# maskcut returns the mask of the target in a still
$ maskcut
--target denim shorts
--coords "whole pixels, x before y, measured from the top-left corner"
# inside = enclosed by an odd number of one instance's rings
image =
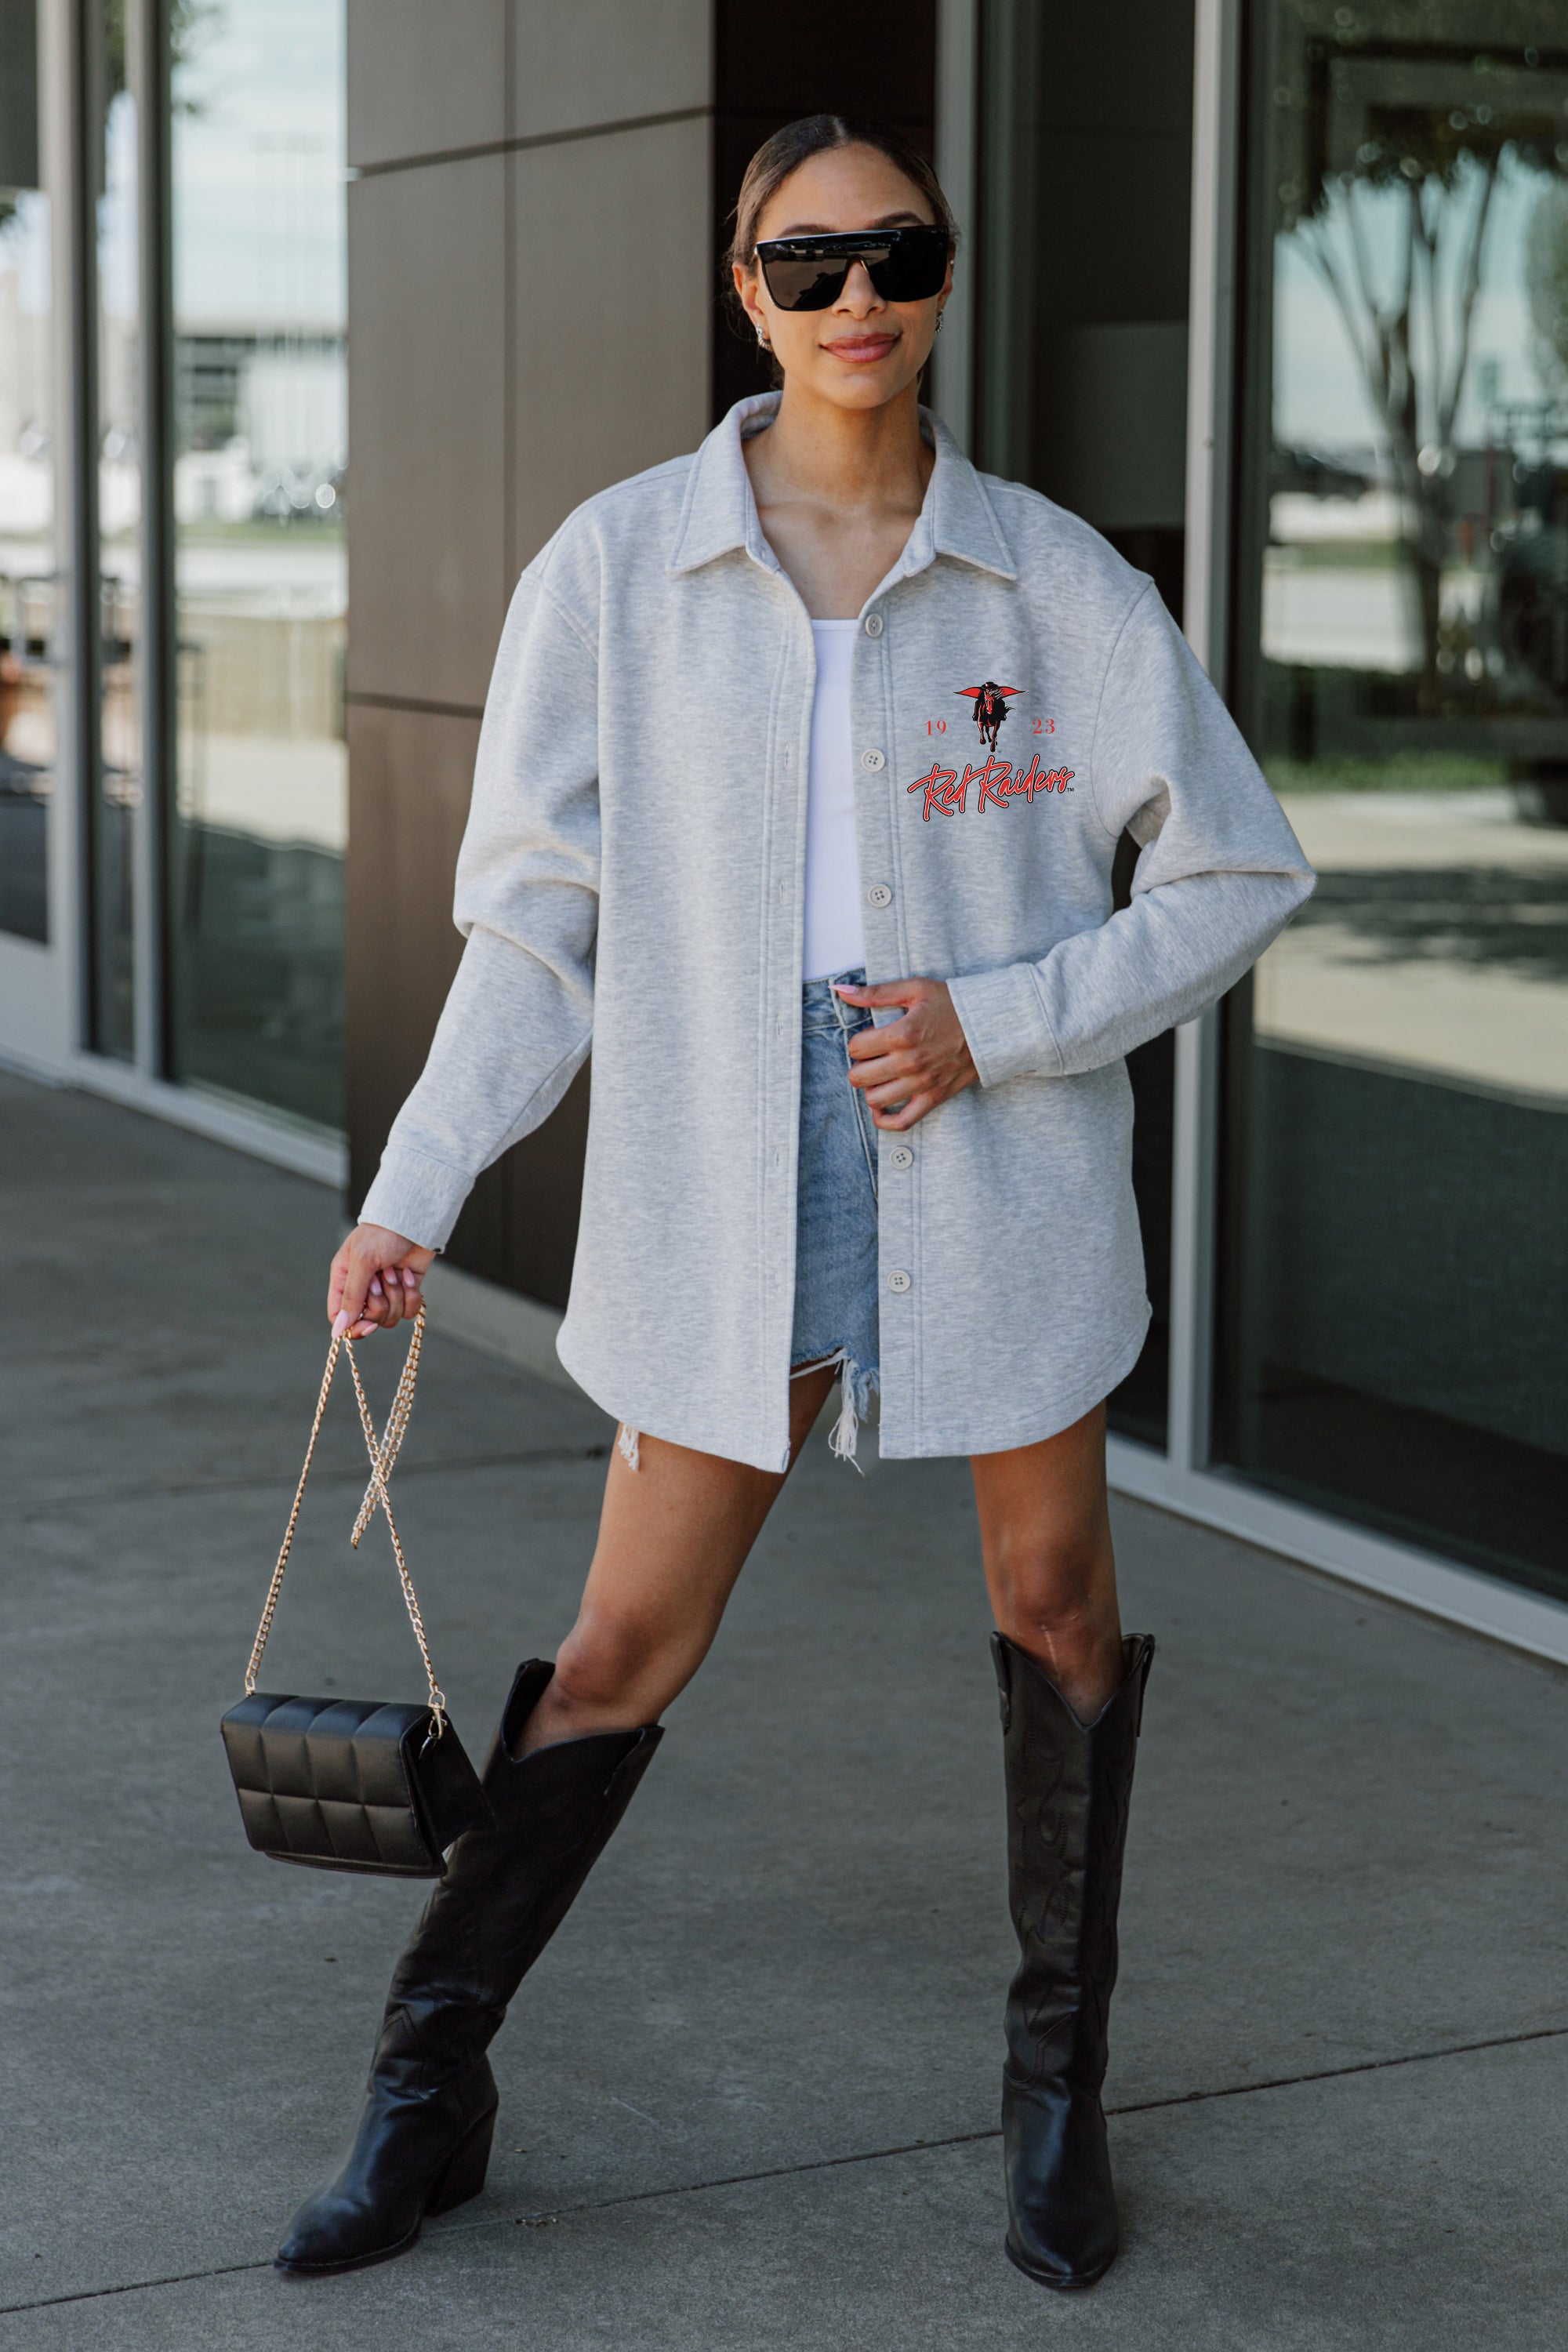
[[[879,1260],[876,1129],[864,1094],[847,1083],[849,1038],[871,1024],[870,1015],[833,994],[833,980],[863,984],[864,970],[855,969],[804,985],[797,1202],[796,1270],[791,1371],[836,1360],[845,1404],[831,1441],[834,1453],[854,1460],[858,1421],[879,1385]]]

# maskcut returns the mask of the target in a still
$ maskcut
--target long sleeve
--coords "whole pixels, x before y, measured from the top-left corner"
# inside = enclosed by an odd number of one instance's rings
[[[1128,829],[1141,847],[1129,906],[1096,926],[1061,940],[1038,961],[1014,964],[953,980],[951,992],[984,1086],[1024,1076],[1061,1076],[1099,1068],[1205,1008],[1239,980],[1311,891],[1314,877],[1292,831],[1222,702],[1150,584],[1132,604],[1108,662],[1091,754],[1089,782],[1100,821],[1111,840]]]
[[[471,808],[458,864],[454,916],[468,941],[420,1077],[398,1115],[361,1214],[429,1247],[444,1244],[478,1173],[549,1116],[585,1059],[591,1041],[600,846],[596,725],[597,665],[591,633],[546,583],[547,549],[518,583],[498,651],[479,739]]]

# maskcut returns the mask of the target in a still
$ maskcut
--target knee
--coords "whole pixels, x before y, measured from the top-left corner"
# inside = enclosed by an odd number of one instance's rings
[[[596,1717],[625,1710],[643,1698],[650,1684],[659,1679],[659,1646],[647,1632],[632,1622],[597,1613],[581,1618],[558,1652],[552,1686],[556,1704]]]
[[[1097,1639],[1115,1587],[1109,1540],[1092,1531],[1072,1531],[1004,1543],[994,1563],[993,1583],[1000,1631],[1031,1653]]]
[[[691,1630],[608,1609],[584,1609],[555,1655],[555,1704],[597,1717],[633,1710],[626,1722],[653,1722],[695,1673],[704,1651],[691,1647]]]

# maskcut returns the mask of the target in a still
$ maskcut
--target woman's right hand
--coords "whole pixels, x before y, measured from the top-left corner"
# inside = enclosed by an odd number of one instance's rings
[[[346,1239],[331,1263],[328,1311],[334,1333],[361,1339],[379,1328],[392,1328],[402,1319],[413,1319],[422,1302],[422,1278],[437,1253],[383,1226],[361,1223]]]

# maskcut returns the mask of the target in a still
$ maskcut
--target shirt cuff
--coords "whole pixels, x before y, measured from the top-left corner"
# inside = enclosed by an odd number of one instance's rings
[[[1024,1076],[1063,1076],[1063,1059],[1046,1018],[1033,965],[1019,962],[950,981],[948,987],[983,1087]]]
[[[405,1146],[388,1145],[360,1212],[360,1223],[381,1224],[420,1246],[439,1249],[445,1246],[474,1181],[463,1171],[430,1159]]]

